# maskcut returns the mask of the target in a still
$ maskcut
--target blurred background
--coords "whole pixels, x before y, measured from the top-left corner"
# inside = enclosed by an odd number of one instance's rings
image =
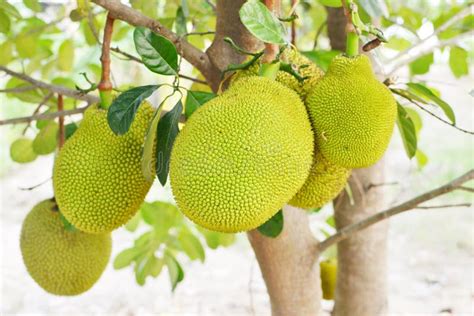
[[[11,160],[10,144],[22,135],[26,124],[0,126],[1,268],[1,297],[0,306],[2,315],[64,314],[99,315],[269,315],[269,302],[257,262],[245,234],[237,234],[234,245],[206,250],[204,263],[179,255],[186,276],[173,293],[167,273],[147,279],[145,285],[137,285],[132,267],[115,270],[111,261],[98,283],[89,291],[77,297],[66,298],[50,295],[37,286],[27,273],[22,261],[19,246],[19,235],[23,219],[36,203],[53,195],[51,177],[54,154],[39,156],[32,163],[20,164]],[[389,315],[474,315],[474,224],[472,207],[409,211],[390,220],[389,245]],[[385,7],[388,13],[380,19],[389,44],[372,54],[381,77],[394,76],[399,83],[413,81],[422,82],[438,93],[455,111],[458,126],[468,130],[474,130],[473,68],[472,5],[460,32],[454,24],[442,35],[431,36],[441,24],[469,5],[462,1],[390,1]],[[98,82],[100,71],[100,50],[90,29],[90,18],[71,15],[79,7],[75,1],[6,1],[17,9],[22,18],[12,18],[7,30],[0,33],[0,64],[43,81],[86,88],[88,84],[81,72],[86,72],[91,81]],[[447,182],[474,167],[474,141],[472,135],[460,131],[420,111],[421,127],[418,137],[418,147],[424,155],[409,160],[397,129],[394,133],[392,142],[386,154],[386,181],[383,185],[386,199],[393,205]],[[315,61],[324,65],[329,47],[324,25],[326,10],[316,1],[303,1],[299,9],[298,48],[311,52],[317,31],[322,28],[317,43]],[[113,54],[112,74],[115,85],[120,88],[169,80],[148,71],[143,65],[125,60],[122,55]],[[13,93],[0,93],[0,119],[32,115],[42,95],[23,97]],[[130,1],[134,7],[165,23],[168,17],[171,28],[181,1]],[[213,31],[215,22],[205,1],[189,1],[191,16],[187,22],[188,31]],[[113,232],[113,256],[132,246],[134,241],[147,228],[143,225],[134,232],[121,228]],[[326,222],[332,213],[332,206],[328,205],[310,216],[313,232],[320,238],[335,230]],[[114,43],[123,50],[135,54],[132,36],[133,29],[122,22],[117,22]],[[473,202],[472,193],[455,192],[429,203],[435,205]],[[155,182],[146,199],[173,202],[170,188]],[[419,49],[409,53],[421,55],[412,61],[404,63],[396,58],[414,43],[420,43]],[[91,6],[92,21],[101,31],[105,17],[100,7]],[[204,49],[212,39],[212,34],[189,39],[196,45]],[[0,86],[9,88],[20,86],[0,71]],[[42,128],[33,122],[24,135],[33,139]],[[167,93],[165,89],[154,94],[150,100],[156,107]],[[182,72],[193,77],[197,75],[187,63],[183,62]],[[4,19],[5,2],[0,0],[0,19]],[[447,39],[456,45],[448,47],[439,44]],[[324,301],[324,310],[331,310],[332,301]],[[66,123],[80,120],[80,115],[67,118]],[[24,36],[25,32],[40,28],[33,36]],[[191,87],[192,81],[182,80],[182,86]],[[442,111],[432,106],[433,112],[442,117]],[[70,99],[65,105],[72,108],[77,105]],[[452,56],[458,47],[463,53]]]

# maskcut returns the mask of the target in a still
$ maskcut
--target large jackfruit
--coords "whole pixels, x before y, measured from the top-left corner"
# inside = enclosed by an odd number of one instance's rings
[[[357,168],[370,166],[380,159],[388,146],[393,130],[397,113],[395,100],[387,87],[377,80],[373,73],[369,59],[365,55],[351,58],[342,56],[335,57],[330,65],[327,73],[318,83],[308,96],[307,105],[315,132],[316,142],[323,156],[332,163],[348,168]]]
[[[271,217],[293,196],[303,184],[309,172],[312,161],[313,143],[313,135],[305,107],[295,92],[268,78],[253,76],[240,79],[221,95],[213,99],[194,112],[175,141],[171,156],[170,167],[171,186],[177,203],[182,212],[199,225],[211,230],[225,232],[235,232],[253,229],[261,225]]]
[[[107,111],[94,106],[88,109],[80,126],[71,138],[67,141],[56,158],[53,174],[53,183],[57,202],[62,212],[69,222],[82,231],[93,233],[109,232],[124,224],[136,213],[151,185],[144,177],[141,168],[141,153],[145,135],[154,112],[149,103],[145,102],[139,109],[129,131],[125,135],[117,136],[110,129],[107,122]]]
[[[38,285],[48,292],[54,294],[67,296],[80,294],[91,288],[99,278],[107,265],[111,252],[111,234],[89,234],[78,231],[68,231],[62,222],[55,201],[50,199],[41,202],[32,209],[23,222],[20,239],[20,246],[23,260],[28,272]]]
[[[295,90],[304,102],[309,92],[313,90],[315,85],[324,75],[323,71],[315,64],[296,50],[292,48],[286,48],[282,54],[281,60],[288,63],[294,67],[296,71],[298,71],[302,77],[307,77],[304,81],[300,82],[292,75],[287,72],[281,70],[277,72],[276,81],[293,90]],[[260,64],[257,62],[245,70],[237,71],[232,78],[232,82],[236,82],[241,78],[251,76],[256,76],[259,72]]]
[[[317,151],[315,155],[312,167],[309,175],[306,181],[295,196],[290,200],[289,204],[296,207],[305,208],[314,208],[322,206],[336,197],[344,187],[350,174],[350,170],[332,163],[328,161]]]

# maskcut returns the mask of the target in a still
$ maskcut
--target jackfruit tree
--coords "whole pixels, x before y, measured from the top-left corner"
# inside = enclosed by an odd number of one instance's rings
[[[129,1],[96,0],[58,3],[26,0],[18,5],[10,1],[0,0],[0,71],[8,76],[2,78],[1,103],[14,117],[0,120],[0,125],[15,125],[11,130],[4,129],[9,141],[10,160],[19,164],[39,164],[51,157],[51,179],[40,186],[51,185],[52,199],[31,201],[32,211],[27,208],[18,242],[26,273],[46,292],[67,297],[90,291],[107,268],[112,247],[111,235],[125,230],[130,233],[129,247],[117,246],[118,252],[109,264],[115,269],[132,268],[136,283],[142,286],[167,271],[173,292],[184,279],[190,261],[205,261],[207,251],[232,245],[244,231],[256,256],[269,297],[272,315],[321,315],[324,298],[336,315],[379,315],[387,312],[387,227],[382,220],[415,208],[434,208],[421,204],[449,192],[463,190],[463,202],[474,189],[464,184],[474,178],[471,161],[460,166],[470,171],[444,185],[405,201],[398,197],[391,207],[384,201],[388,193],[383,172],[385,160],[395,157],[396,164],[423,171],[428,162],[427,143],[421,138],[423,122],[447,125],[462,136],[474,134],[461,126],[458,113],[428,79],[437,65],[447,60],[455,78],[467,76],[472,62],[473,3],[466,1],[427,4],[423,1],[303,0]],[[397,142],[408,158],[394,156]],[[440,140],[443,146],[449,147],[449,140]],[[425,186],[410,182],[413,189]],[[429,157],[436,162],[445,158]]]

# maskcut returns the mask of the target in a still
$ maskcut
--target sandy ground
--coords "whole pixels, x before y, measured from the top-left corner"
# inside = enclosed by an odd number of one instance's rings
[[[244,235],[240,236],[236,245],[230,248],[206,252],[205,264],[184,262],[185,279],[172,295],[167,274],[163,272],[158,279],[148,279],[146,285],[141,287],[135,283],[134,276],[130,269],[115,271],[110,264],[100,280],[90,291],[78,297],[65,298],[49,295],[36,285],[28,275],[21,259],[18,240],[22,220],[29,210],[40,200],[51,197],[51,181],[30,192],[18,189],[38,184],[51,176],[52,157],[44,157],[26,166],[13,165],[0,179],[1,205],[1,297],[0,306],[2,315],[205,315],[269,315],[269,304],[265,288],[254,256]],[[441,210],[421,210],[407,213],[391,219],[389,238],[389,305],[390,315],[472,315],[474,311],[473,301],[474,297],[473,270],[474,266],[473,219],[472,208],[450,208]],[[408,163],[396,133],[387,157],[387,182],[398,182],[392,186],[387,186],[388,200],[402,201],[448,180],[473,167],[473,139],[424,116],[425,123],[420,146],[430,157],[430,164],[422,171],[418,171],[414,162]],[[459,81],[456,85],[444,84],[439,86],[445,98],[455,105],[460,125],[473,130],[472,108],[474,100],[467,94],[473,82],[469,78]],[[113,233],[114,255],[133,243],[133,236],[122,228]],[[447,198],[431,201],[431,205],[472,200],[468,194],[454,194]],[[155,186],[147,199],[169,198],[169,190]],[[448,82],[455,82],[447,74],[433,75]],[[312,216],[312,226],[317,226],[321,216]],[[330,310],[331,302],[324,301],[325,310]]]

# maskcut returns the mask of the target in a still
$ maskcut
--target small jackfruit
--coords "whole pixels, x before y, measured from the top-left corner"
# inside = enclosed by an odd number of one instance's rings
[[[313,143],[314,139],[307,113],[303,104],[295,92],[272,80],[263,77],[251,76],[237,81],[221,95],[211,100],[194,112],[176,139],[172,151],[170,163],[170,177],[172,190],[178,206],[183,213],[196,223],[210,230],[225,232],[236,232],[254,229],[268,220],[295,194],[304,182],[309,172],[312,161]]]
[[[323,298],[327,300],[332,300],[335,298],[335,294],[337,277],[337,259],[328,259],[320,262],[320,273],[322,290],[323,294]]]
[[[336,197],[341,192],[345,185],[350,174],[350,170],[332,163],[328,161],[317,151],[314,157],[314,161],[309,175],[306,181],[295,196],[290,200],[289,204],[293,206],[307,209],[321,207]]]
[[[152,183],[146,180],[141,170],[141,154],[145,136],[154,112],[149,103],[145,102],[139,109],[129,131],[124,135],[120,136],[114,135],[107,123],[107,111],[92,105],[86,112],[78,129],[62,148],[55,161],[53,173],[53,184],[57,202],[61,211],[69,222],[82,231],[92,233],[100,233],[109,232],[126,223],[136,212],[143,201]]]
[[[353,58],[342,56],[335,57],[330,65],[327,73],[318,83],[308,96],[307,105],[311,121],[315,130],[315,136],[318,147],[324,157],[331,162],[347,168],[358,168],[370,166],[380,159],[388,146],[394,127],[397,111],[395,99],[388,88],[376,79],[373,72],[368,57],[361,55]]]
[[[92,287],[102,274],[108,262],[111,252],[111,234],[89,234],[78,231],[67,231],[61,219],[55,201],[51,199],[40,202],[32,209],[23,222],[20,239],[20,246],[23,260],[28,272],[38,285],[48,292],[53,294],[66,296],[77,295],[86,291]]]
[[[277,72],[276,81],[293,90],[295,90],[304,102],[309,92],[313,90],[315,85],[324,75],[323,71],[315,64],[296,50],[292,48],[286,48],[282,54],[281,60],[288,63],[294,67],[297,72],[303,77],[307,77],[304,81],[300,82],[292,75],[287,72],[281,70]],[[245,70],[237,71],[235,75],[232,78],[232,82],[235,82],[241,78],[245,77],[258,75],[260,66],[261,65],[257,62]]]

